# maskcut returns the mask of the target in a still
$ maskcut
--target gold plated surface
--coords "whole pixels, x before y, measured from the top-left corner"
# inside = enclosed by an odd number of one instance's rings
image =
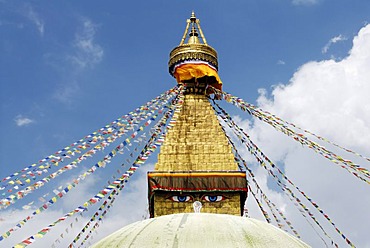
[[[231,148],[215,114],[206,96],[189,94],[185,96],[182,109],[178,116],[176,124],[169,130],[159,155],[155,170],[166,171],[237,171],[238,167],[235,161]]]

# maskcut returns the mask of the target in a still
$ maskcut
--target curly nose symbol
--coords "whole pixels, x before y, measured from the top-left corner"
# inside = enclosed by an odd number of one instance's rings
[[[202,203],[198,201],[195,201],[193,204],[194,212],[196,213],[200,213],[202,207]]]

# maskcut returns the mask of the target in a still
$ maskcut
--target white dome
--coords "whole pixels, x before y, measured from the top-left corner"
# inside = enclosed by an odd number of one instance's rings
[[[248,247],[259,248],[271,247],[278,248],[285,248],[310,247],[302,241],[283,231],[267,223],[254,219],[222,214],[196,213],[179,214],[167,215],[142,221],[136,222],[126,226],[96,243],[92,247],[97,248],[102,247],[106,248],[113,247],[117,248],[124,247],[140,248],[151,247],[158,247],[162,248],[169,247],[173,248],[180,247],[182,248],[207,247],[215,248],[220,247],[244,248]]]

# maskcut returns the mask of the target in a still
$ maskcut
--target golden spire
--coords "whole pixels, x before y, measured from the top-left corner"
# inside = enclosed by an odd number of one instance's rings
[[[200,21],[195,15],[194,10],[191,15],[190,19],[187,19],[187,23],[184,34],[180,42],[179,46],[175,47],[170,53],[169,66],[169,71],[171,75],[175,77],[175,68],[180,64],[191,61],[203,62],[207,64],[211,67],[217,72],[218,66],[217,53],[215,49],[208,45],[205,37],[200,26]]]
[[[221,89],[221,82],[217,73],[217,52],[208,45],[200,27],[200,22],[192,12],[179,46],[171,51],[169,65],[171,75],[175,77],[178,83],[184,85],[185,90],[182,106],[174,115],[176,122],[168,131],[164,142],[161,148],[154,171],[148,172],[149,200],[149,209],[151,217],[184,212],[194,212],[193,204],[197,202],[202,204],[202,212],[239,215],[243,214],[243,208],[247,193],[247,185],[245,172],[239,172],[232,149],[207,96],[213,93],[212,87]]]
[[[191,30],[189,34],[189,37],[188,44],[193,44],[193,43],[190,38],[196,34],[196,37],[198,37],[197,28],[199,31],[204,44],[207,45],[207,42],[201,29],[200,24],[200,20],[196,18],[194,11],[193,10],[190,19],[187,19],[187,25],[183,36],[179,46],[182,46],[184,43],[186,39],[186,36],[189,30],[190,25],[191,26]],[[199,43],[198,41],[197,43]]]

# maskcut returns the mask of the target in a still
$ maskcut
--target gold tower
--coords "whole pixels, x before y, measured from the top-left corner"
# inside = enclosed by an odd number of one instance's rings
[[[193,12],[187,23],[184,35],[179,45],[170,52],[169,73],[176,78],[177,82],[185,87],[184,101],[180,112],[175,113],[176,123],[168,132],[158,157],[158,161],[153,172],[148,172],[149,194],[149,209],[151,217],[179,213],[184,213],[198,211],[202,212],[241,215],[243,211],[243,207],[247,194],[247,185],[245,173],[238,170],[238,166],[234,159],[231,147],[221,127],[208,98],[213,92],[212,87],[221,89],[222,83],[217,72],[218,68],[217,51],[208,45],[200,27],[200,22]]]

